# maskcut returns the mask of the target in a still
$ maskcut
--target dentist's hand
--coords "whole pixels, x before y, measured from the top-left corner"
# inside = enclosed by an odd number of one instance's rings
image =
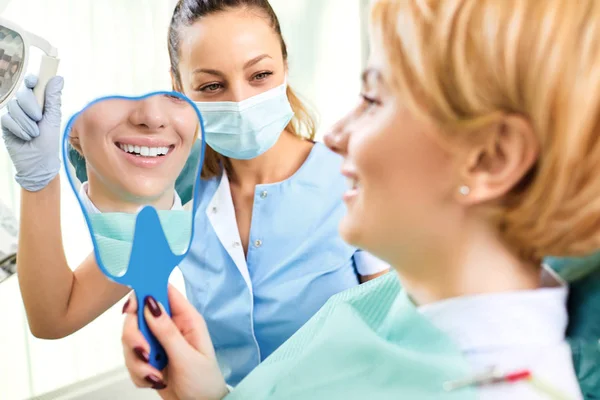
[[[2,116],[1,121],[2,133],[5,144],[16,170],[16,181],[26,190],[34,192],[42,189],[55,178],[60,169],[60,156],[61,96],[64,82],[62,77],[56,76],[50,79],[45,89],[45,99],[43,115],[34,95],[33,90],[38,80],[36,76],[28,75],[24,81],[25,85],[8,104],[8,113]]]
[[[162,372],[157,370],[148,363],[149,346],[138,328],[136,297],[133,292],[124,308],[126,316],[122,338],[126,366],[136,387],[157,389],[160,396],[166,400],[219,400],[227,396],[228,390],[218,365],[209,333],[204,320],[194,307],[173,287],[169,286],[168,296],[172,312],[171,319],[166,313],[161,305],[151,298],[146,299],[144,312],[147,323],[150,329],[166,351],[169,361],[167,366]]]

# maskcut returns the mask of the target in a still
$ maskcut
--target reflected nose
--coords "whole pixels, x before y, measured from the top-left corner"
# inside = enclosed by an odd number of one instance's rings
[[[324,136],[324,142],[326,146],[336,153],[342,155],[346,155],[347,149],[349,134],[347,127],[346,119],[344,118],[335,124]]]
[[[134,110],[130,115],[130,122],[137,127],[141,128],[145,131],[155,132],[164,128],[168,125],[168,117],[159,96],[152,96],[152,97],[137,101],[137,104]]]

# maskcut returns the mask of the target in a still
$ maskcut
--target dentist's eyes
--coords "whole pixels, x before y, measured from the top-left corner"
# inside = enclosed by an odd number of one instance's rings
[[[223,87],[224,86],[220,83],[212,83],[202,86],[198,89],[200,92],[204,92],[213,93],[217,91]]]
[[[269,71],[263,71],[253,76],[252,80],[256,80],[258,81],[263,80],[267,78],[272,75],[273,75],[273,72]]]

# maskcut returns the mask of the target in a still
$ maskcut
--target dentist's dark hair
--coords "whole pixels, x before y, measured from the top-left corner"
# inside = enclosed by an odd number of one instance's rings
[[[174,90],[184,93],[179,69],[181,38],[181,29],[192,25],[202,18],[216,13],[239,9],[251,9],[263,14],[275,33],[279,38],[284,62],[287,62],[288,56],[287,47],[282,34],[278,18],[268,0],[179,0],[175,8],[169,29],[168,40],[168,47],[172,74],[174,82]],[[286,129],[296,135],[310,140],[314,139],[316,128],[316,122],[312,114],[290,87],[287,86],[287,97],[295,114]],[[220,174],[220,161],[225,158],[207,146],[202,173],[203,178],[209,178]]]

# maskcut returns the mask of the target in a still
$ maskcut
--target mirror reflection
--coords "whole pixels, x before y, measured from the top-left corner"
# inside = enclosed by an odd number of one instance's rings
[[[23,38],[16,32],[10,29],[0,25],[0,101],[4,100],[18,82],[18,78],[23,66],[23,61],[25,57],[25,50]]]
[[[79,155],[87,173],[87,180],[81,184],[78,195],[100,254],[100,262],[112,275],[121,276],[126,272],[131,251],[138,211],[145,205],[151,205],[157,210],[163,230],[173,253],[177,255],[185,253],[190,242],[192,224],[191,207],[185,207],[175,189],[176,180],[188,160],[192,147],[200,133],[200,123],[193,105],[182,98],[167,94],[157,94],[140,99],[116,98],[106,98],[93,103],[78,114],[71,123],[68,138],[69,144]]]

